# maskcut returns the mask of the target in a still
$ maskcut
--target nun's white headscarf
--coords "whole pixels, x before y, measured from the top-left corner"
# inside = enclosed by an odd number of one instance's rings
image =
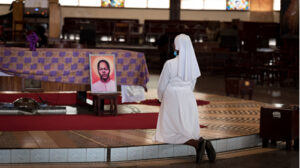
[[[178,77],[185,81],[192,81],[199,77],[201,74],[197,61],[193,47],[190,37],[184,34],[177,35],[174,41],[175,45],[175,49],[179,51],[178,60],[179,60],[178,65]]]

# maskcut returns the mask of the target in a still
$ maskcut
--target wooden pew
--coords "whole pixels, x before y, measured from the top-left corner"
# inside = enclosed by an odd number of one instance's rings
[[[68,18],[64,18],[64,23],[63,27],[62,32],[63,37],[69,39],[70,34],[71,35],[78,35],[84,29],[82,26],[84,23],[85,25],[89,24],[94,27],[95,27],[96,34],[95,39],[96,37],[96,42],[106,42],[101,40],[103,36],[108,38],[107,42],[108,41],[115,42],[117,41],[113,39],[121,38],[125,38],[125,42],[131,41],[130,40],[131,36],[130,35],[138,32],[139,21],[136,19],[108,19],[96,18],[98,19],[92,18],[78,18],[66,17]],[[121,29],[120,25],[125,25]]]

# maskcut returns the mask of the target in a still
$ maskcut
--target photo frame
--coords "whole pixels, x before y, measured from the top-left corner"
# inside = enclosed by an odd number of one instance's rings
[[[89,55],[90,73],[90,79],[91,93],[116,93],[117,91],[116,65],[115,56],[114,54],[91,54]]]

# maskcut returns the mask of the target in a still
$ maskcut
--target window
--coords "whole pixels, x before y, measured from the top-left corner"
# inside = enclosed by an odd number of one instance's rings
[[[101,0],[59,0],[60,5],[63,6],[85,6],[100,7],[101,5]]]
[[[281,9],[281,1],[279,0],[274,0],[273,3],[273,10],[276,11],[280,11]]]
[[[181,0],[181,9],[199,9],[216,10],[226,10],[226,0]]]
[[[78,6],[79,4],[79,0],[59,0],[60,5],[65,6]]]
[[[147,6],[147,0],[125,0],[124,5],[126,9],[126,7],[131,8],[146,8]]]
[[[249,10],[250,5],[249,4],[249,0],[181,0],[181,9],[204,10]],[[116,0],[113,2],[122,2],[125,8],[161,8],[168,9],[170,6],[170,0]],[[59,0],[59,3],[63,6],[93,6],[95,7],[106,6],[100,3],[103,1],[104,2],[107,0]],[[280,11],[281,5],[280,0],[273,0],[273,10],[276,11]],[[1,0],[0,4],[10,4],[15,0]]]
[[[181,0],[181,9],[203,9],[203,0]]]
[[[48,8],[48,0],[26,0],[25,3],[25,8]]]
[[[10,4],[15,0],[1,0],[0,4]]]
[[[170,4],[169,5],[169,0],[148,0],[148,6],[147,4],[148,8],[169,8]]]
[[[100,0],[79,0],[79,6],[89,6],[100,7],[101,5],[100,1],[101,2]]]
[[[204,7],[202,8],[209,10],[226,10],[226,0],[203,0],[204,2]]]
[[[170,4],[169,5],[169,0],[125,0],[124,3],[125,9],[126,7],[129,8],[169,8]]]

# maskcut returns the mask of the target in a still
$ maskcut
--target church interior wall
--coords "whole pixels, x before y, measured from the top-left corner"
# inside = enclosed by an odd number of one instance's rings
[[[148,9],[128,8],[124,9],[108,8],[82,7],[71,7],[61,6],[61,12],[62,21],[63,23],[63,18],[68,17],[77,17],[100,18],[112,18],[125,19],[138,19],[141,24],[143,24],[145,20],[169,20],[169,9]],[[279,23],[280,19],[280,11],[269,12],[265,12],[262,16],[261,12],[239,11],[230,11],[208,10],[181,10],[181,20],[207,20],[228,21],[232,21],[232,19],[238,19],[242,21],[261,22],[270,22]],[[10,5],[0,5],[0,15],[8,14]]]
[[[69,17],[78,17],[101,18],[111,18],[138,19],[140,23],[144,23],[144,20],[169,20],[169,9],[127,9],[105,8],[79,7],[62,7],[62,18]],[[250,17],[252,12],[244,11],[229,11],[207,10],[181,10],[181,20],[207,20],[228,21],[232,21],[232,19],[239,19],[242,21],[249,21],[254,22],[261,21],[261,15],[255,15],[255,17]],[[265,17],[263,21],[266,22],[272,22],[279,23],[279,11],[277,12],[266,12],[270,17]]]
[[[10,5],[0,5],[0,15],[3,15],[9,13],[9,11]]]

